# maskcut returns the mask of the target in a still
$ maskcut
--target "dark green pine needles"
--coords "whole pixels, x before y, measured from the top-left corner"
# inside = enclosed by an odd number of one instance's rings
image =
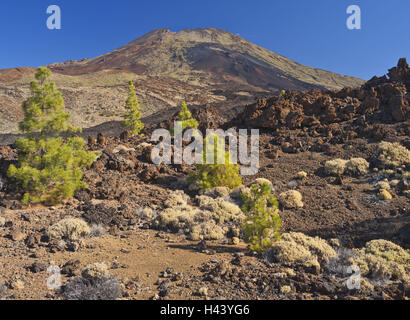
[[[31,82],[31,97],[23,102],[24,119],[19,125],[20,130],[26,134],[25,138],[18,139],[15,144],[19,154],[18,166],[10,165],[8,172],[8,177],[24,190],[23,204],[39,202],[50,205],[58,203],[65,199],[73,196],[75,191],[87,187],[86,183],[82,181],[83,176],[82,169],[91,165],[98,155],[84,150],[85,142],[83,138],[72,136],[64,139],[58,135],[66,131],[73,133],[82,130],[69,125],[70,115],[64,111],[64,103],[61,93],[57,90],[54,82],[50,80],[51,73],[49,69],[42,67],[37,69],[35,76],[36,81]]]
[[[132,81],[129,81],[128,92],[128,97],[126,101],[126,113],[124,114],[124,118],[123,127],[128,129],[129,133],[133,136],[137,136],[141,131],[144,127],[144,124],[140,121],[141,115],[139,103],[135,91],[135,87]]]

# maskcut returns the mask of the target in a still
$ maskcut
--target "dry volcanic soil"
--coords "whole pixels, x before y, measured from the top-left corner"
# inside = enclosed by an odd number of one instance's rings
[[[410,70],[404,58],[390,71],[388,76],[372,79],[360,88],[345,88],[338,92],[313,90],[306,92],[288,91],[284,94],[264,99],[231,113],[211,107],[193,110],[193,115],[199,122],[201,131],[210,128],[260,128],[259,156],[260,167],[256,176],[243,176],[243,186],[234,190],[220,187],[202,192],[188,179],[193,167],[186,165],[153,165],[150,155],[153,145],[149,137],[155,128],[168,128],[176,116],[169,113],[168,118],[152,117],[146,123],[143,137],[130,137],[122,132],[118,123],[109,123],[84,131],[89,150],[99,151],[101,155],[84,175],[89,187],[58,206],[46,207],[40,205],[24,206],[20,202],[21,190],[5,177],[9,165],[17,161],[17,152],[13,145],[14,136],[1,136],[0,162],[0,298],[5,299],[318,299],[408,299],[410,295],[410,174],[410,121],[409,100]],[[249,250],[240,227],[245,215],[241,209],[241,195],[251,184],[267,182],[280,203],[281,230],[282,238],[263,254],[259,255]]]

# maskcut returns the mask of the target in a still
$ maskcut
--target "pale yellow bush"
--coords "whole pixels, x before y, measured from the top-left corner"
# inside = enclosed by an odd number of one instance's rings
[[[154,215],[154,210],[149,207],[145,207],[138,211],[140,218],[142,218],[144,220],[149,220],[153,219]]]
[[[196,199],[197,206],[187,205],[187,196],[180,192],[172,193],[166,204],[167,208],[159,213],[153,222],[154,226],[167,230],[168,229],[174,232],[183,231],[186,235],[193,240],[218,240],[223,238],[229,233],[232,237],[240,234],[240,227],[245,216],[237,205],[221,197],[214,198],[205,195],[197,196]],[[216,194],[224,194],[223,190],[218,190]],[[215,197],[215,192],[211,194]]]
[[[341,243],[340,239],[336,238],[333,238],[329,240],[329,244],[333,247],[336,248],[341,247]]]
[[[282,294],[286,294],[291,292],[292,290],[290,286],[284,285],[286,286],[282,286],[280,290]]]
[[[268,261],[281,263],[286,266],[293,267],[300,265],[307,267],[313,267],[318,270],[320,270],[320,265],[326,264],[329,260],[337,255],[334,249],[324,240],[317,237],[310,237],[301,233],[284,233],[280,241],[274,242],[271,248],[266,251],[265,256],[267,257]]]
[[[303,207],[302,196],[300,192],[295,190],[290,190],[280,194],[278,198],[279,202],[286,208],[298,208]]]
[[[347,162],[349,162],[347,160],[339,159],[335,159],[326,162],[324,167],[326,174],[331,175],[340,176],[338,175],[343,175],[343,174],[345,171]]]
[[[182,205],[186,205],[189,199],[189,196],[185,194],[182,190],[178,190],[170,193],[169,197],[167,199],[164,204],[165,204],[166,207],[170,208]]]
[[[213,217],[215,221],[219,224],[223,224],[227,221],[235,221],[240,223],[244,220],[244,215],[240,208],[235,204],[229,201],[227,201],[222,198],[218,198],[214,199],[206,196],[197,196],[196,199],[198,202],[200,209],[212,212]]]
[[[291,233],[287,233],[282,236],[282,240],[290,242],[295,242],[301,245],[309,250],[313,254],[316,256],[321,264],[329,262],[330,258],[336,257],[336,253],[334,249],[327,243],[327,241],[318,237],[311,237],[302,233],[292,232]]]
[[[408,281],[410,280],[410,252],[391,242],[386,240],[381,239],[379,240],[373,240],[367,243],[365,247],[359,250],[355,250],[360,256],[350,258],[350,262],[353,264],[357,264],[360,268],[362,275],[375,278],[396,279]]]
[[[374,287],[367,279],[363,278],[361,278],[360,281],[360,287],[359,291],[360,293],[368,295],[373,293],[374,291]]]
[[[311,253],[308,249],[297,243],[292,241],[291,242],[282,240],[274,242],[272,246],[266,251],[265,255],[268,259],[268,261],[280,263],[286,266],[292,267],[300,265],[307,266],[316,266],[320,268],[319,264],[317,260]]]
[[[191,239],[192,240],[196,241],[201,240],[219,240],[224,238],[226,231],[218,225],[212,220],[199,224],[197,224],[193,226],[189,235]]]
[[[259,185],[264,185],[262,184],[267,183],[272,189],[273,185],[272,182],[270,180],[263,178],[258,178],[252,183],[255,183]]]
[[[386,190],[390,190],[390,184],[386,181],[379,181],[377,185],[378,189],[383,190],[383,189]]]
[[[90,280],[101,280],[108,279],[110,276],[107,265],[104,263],[95,263],[87,265],[84,269],[83,268],[82,275],[83,277]]]
[[[159,213],[154,223],[162,229],[169,229],[174,232],[178,232],[180,230],[186,232],[190,229],[194,222],[196,215],[200,213],[200,210],[189,205],[185,204],[169,208],[167,208]]]
[[[222,197],[223,198],[229,197],[231,191],[232,190],[227,187],[214,187],[216,188],[206,190],[204,191],[204,195],[207,196],[214,198]]]
[[[308,174],[304,171],[301,171],[297,173],[296,178],[302,180],[306,178],[307,178]]]
[[[399,143],[382,142],[378,145],[378,149],[377,151],[378,155],[378,159],[383,167],[387,167],[390,168],[395,169],[402,166],[410,166],[410,151]]]
[[[410,267],[410,254],[409,250],[406,250],[394,243],[383,239],[377,239],[379,240],[374,240],[367,242],[363,252],[375,255],[384,259],[388,261],[392,261],[403,264],[407,264],[408,267]]]
[[[381,189],[378,194],[379,199],[384,200],[390,200],[392,199],[392,195],[386,190],[385,189]]]
[[[72,218],[67,218],[69,219],[64,219],[49,227],[47,234],[51,240],[67,240],[71,241],[78,240],[90,234],[90,229],[88,225],[84,220]]]
[[[365,159],[361,158],[353,158],[346,162],[346,164],[345,171],[353,175],[362,175],[367,173],[370,165],[369,164]]]

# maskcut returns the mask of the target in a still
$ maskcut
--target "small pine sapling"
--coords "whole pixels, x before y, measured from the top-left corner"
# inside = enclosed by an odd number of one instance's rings
[[[281,226],[281,219],[278,212],[278,202],[274,195],[271,192],[271,188],[267,182],[262,184],[253,184],[251,187],[250,192],[244,192],[242,195],[243,203],[242,210],[246,215],[243,225],[243,229],[245,236],[245,242],[250,243],[250,249],[259,253],[263,252],[271,246],[274,241],[280,240],[280,235],[279,230]]]
[[[197,120],[193,118],[191,113],[188,108],[185,102],[184,101],[181,105],[181,110],[178,115],[177,121],[181,121],[182,123],[182,131],[183,131],[188,128],[195,129],[197,129],[199,124],[198,124]],[[171,133],[174,134],[174,128],[171,128]]]

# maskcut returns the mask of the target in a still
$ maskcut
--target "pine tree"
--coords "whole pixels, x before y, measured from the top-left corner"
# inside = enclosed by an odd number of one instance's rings
[[[141,115],[139,104],[137,98],[135,91],[135,87],[132,81],[129,81],[128,92],[128,97],[126,101],[126,105],[125,107],[127,111],[124,115],[124,120],[123,127],[128,128],[131,135],[137,136],[141,131],[144,127],[144,124],[140,121]]]
[[[177,120],[182,122],[182,131],[183,131],[187,128],[197,129],[199,124],[198,124],[197,120],[193,118],[191,113],[188,108],[185,102],[184,101],[181,105],[181,110],[178,115]],[[173,135],[174,127],[173,129],[172,127],[171,132]]]
[[[74,195],[74,191],[88,187],[82,180],[82,169],[92,164],[96,157],[96,153],[84,151],[85,142],[83,138],[71,136],[66,139],[59,137],[60,133],[68,131],[72,133],[80,130],[69,125],[70,115],[64,111],[64,103],[61,93],[57,90],[54,82],[50,81],[51,71],[46,68],[42,67],[37,69],[35,76],[36,81],[31,82],[31,96],[23,104],[24,119],[19,125],[20,130],[26,134],[26,138],[21,138],[16,141],[15,145],[19,153],[19,163],[18,168],[11,164],[8,170],[8,175],[25,193],[23,199],[24,204],[31,202],[41,202],[47,204],[54,204]]]
[[[192,118],[192,115],[187,106],[185,102],[184,101],[181,105],[181,110],[178,116],[178,120],[181,121],[182,121],[182,129],[184,130],[187,128],[191,128],[195,129],[198,128],[198,123],[196,119]]]

